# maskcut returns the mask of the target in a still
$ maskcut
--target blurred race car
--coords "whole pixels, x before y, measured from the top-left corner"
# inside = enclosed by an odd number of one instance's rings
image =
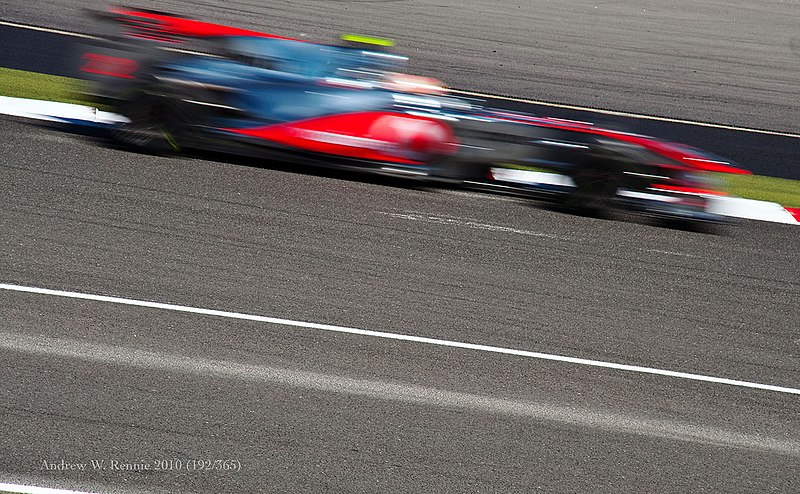
[[[722,219],[707,210],[708,195],[718,193],[708,172],[749,173],[728,162],[689,147],[639,135],[599,128],[590,124],[485,108],[477,101],[452,96],[440,81],[403,73],[407,58],[390,52],[391,41],[349,34],[337,45],[314,43],[139,9],[117,8],[98,15],[106,31],[102,39],[85,46],[79,72],[93,83],[91,97],[127,118],[112,133],[121,143],[151,151],[178,151],[185,148],[212,150],[249,156],[286,158],[442,181],[511,188],[518,192],[549,193],[569,206],[597,213],[619,206],[689,221],[716,221]],[[557,184],[518,179],[519,169],[553,171],[568,178]]]

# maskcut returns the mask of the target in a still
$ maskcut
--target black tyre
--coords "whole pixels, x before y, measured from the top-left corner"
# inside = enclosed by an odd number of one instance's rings
[[[168,128],[167,122],[169,117],[167,106],[162,99],[144,92],[138,92],[118,106],[117,112],[128,118],[130,122],[118,124],[111,129],[110,135],[115,142],[126,148],[154,154],[163,154],[179,150],[178,146]]]
[[[584,214],[606,216],[615,208],[617,192],[621,185],[623,176],[622,169],[619,163],[612,159],[588,159],[586,162],[579,164],[571,175],[575,187],[566,197],[564,203],[569,208]]]
[[[484,162],[470,162],[447,157],[437,160],[432,166],[432,176],[449,181],[457,182],[486,180],[489,170],[489,165]]]

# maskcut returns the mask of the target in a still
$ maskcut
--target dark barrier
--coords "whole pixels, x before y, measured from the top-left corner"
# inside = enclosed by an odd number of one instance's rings
[[[75,77],[75,59],[77,47],[80,38],[61,34],[0,25],[0,66],[8,68],[44,73],[54,75]]]

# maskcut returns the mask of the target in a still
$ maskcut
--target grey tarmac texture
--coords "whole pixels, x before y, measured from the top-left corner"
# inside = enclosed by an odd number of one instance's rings
[[[663,1],[651,0],[580,2],[485,0],[444,1],[428,0],[371,1],[343,1],[339,0],[206,2],[157,0],[142,4],[147,8],[163,10],[207,20],[319,41],[332,41],[345,31],[387,36],[398,40],[398,51],[411,57],[411,70],[439,77],[454,87],[540,100],[796,133],[800,132],[798,78],[800,71],[800,0],[761,2],[713,0],[701,2],[690,0]],[[1,0],[0,18],[86,32],[91,29],[82,13],[82,8],[106,9],[107,2],[66,0],[20,2]]]
[[[800,382],[796,255],[800,238],[791,226],[747,222],[721,236],[678,231],[632,222],[607,221],[556,213],[539,204],[464,191],[430,190],[405,182],[273,165],[150,156],[104,148],[87,138],[0,119],[1,281],[150,300],[525,349],[791,386]],[[658,492],[795,492],[798,487],[796,441],[800,434],[797,396],[577,366],[155,310],[3,291],[0,295],[3,348],[0,352],[0,473],[66,486],[87,484],[163,492],[471,491]],[[43,472],[42,461],[106,459],[125,462],[213,457],[240,460],[242,472]]]
[[[0,119],[0,279],[10,282],[322,322],[658,367],[795,387],[800,381],[799,234],[790,226],[747,223],[716,236],[565,215],[536,204],[458,191],[433,191],[385,180],[188,158],[160,158],[106,149],[79,137]],[[0,349],[0,476],[68,486],[96,485],[159,492],[466,492],[798,492],[797,456],[768,445],[792,445],[800,435],[796,396],[523,359],[314,332],[276,326],[8,292],[0,294],[0,321],[10,342],[39,342],[26,350]],[[394,36],[416,72],[440,76],[454,86],[561,102],[797,132],[800,17],[797,1],[753,5],[742,2],[540,2],[253,2],[147,2],[146,7],[321,41],[351,31]],[[41,460],[142,460],[211,457],[239,459],[242,472],[43,472]],[[105,8],[103,2],[0,2],[0,17],[86,32],[81,7]],[[311,376],[318,387],[218,375],[176,367],[186,361],[286,376]],[[454,406],[465,397],[559,414],[515,415],[476,406]],[[429,398],[427,402],[389,399],[392,390]],[[350,384],[374,395],[329,391]],[[152,367],[133,365],[145,354]],[[602,428],[591,417],[607,418]]]

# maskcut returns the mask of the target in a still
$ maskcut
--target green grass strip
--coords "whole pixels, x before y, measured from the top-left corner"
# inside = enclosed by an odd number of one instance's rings
[[[751,199],[775,202],[787,207],[800,207],[800,181],[756,175],[738,175],[723,174],[719,176],[727,185],[726,191],[733,195]]]
[[[5,96],[61,102],[79,104],[87,104],[79,92],[83,82],[76,79],[5,68],[0,68],[0,95]]]

